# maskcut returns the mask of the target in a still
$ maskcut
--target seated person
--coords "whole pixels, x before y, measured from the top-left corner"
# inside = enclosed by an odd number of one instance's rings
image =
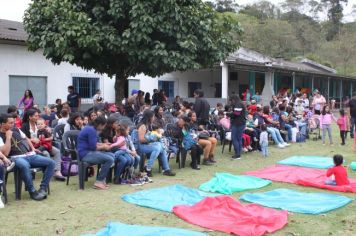
[[[14,128],[14,119],[11,115],[3,114],[0,117],[0,151],[5,155],[10,157],[11,161],[15,162],[16,168],[19,168],[21,172],[22,178],[24,180],[26,187],[29,192],[31,198],[39,201],[44,199],[48,196],[46,190],[47,190],[50,180],[54,173],[55,166],[55,162],[48,158],[38,155],[38,151],[33,146],[31,142],[22,131],[17,128]],[[40,187],[38,191],[34,187],[32,179],[31,168],[42,168],[44,172]]]
[[[333,156],[333,160],[335,165],[334,167],[328,169],[326,175],[327,177],[331,177],[331,179],[328,179],[325,183],[325,184],[330,185],[335,185],[340,186],[345,185],[349,185],[350,183],[348,179],[347,170],[342,166],[343,162],[343,156],[338,154]]]
[[[251,105],[248,106],[248,111],[250,115],[254,115],[257,109],[256,101],[255,100],[251,100]]]
[[[5,168],[11,165],[11,161],[7,159],[5,155],[0,151],[0,196],[2,195],[3,190],[4,178],[3,180],[5,169]],[[2,198],[0,197],[0,208],[4,208],[4,203],[2,202]]]
[[[37,121],[37,129],[38,127],[37,133],[37,137],[39,141],[38,143],[33,143],[34,147],[42,152],[47,151],[50,153],[52,149],[52,143],[53,139],[52,135],[48,132],[47,127],[45,123],[45,120],[41,118],[40,117]]]

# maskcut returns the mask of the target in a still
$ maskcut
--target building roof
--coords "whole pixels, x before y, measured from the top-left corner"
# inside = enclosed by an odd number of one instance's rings
[[[244,48],[240,48],[233,53],[231,53],[225,62],[232,65],[236,64],[246,66],[255,66],[259,68],[269,69],[273,69],[281,71],[306,73],[333,77],[352,78],[345,76],[337,75],[337,71],[334,69],[318,63],[308,59],[304,59],[299,62],[294,62],[285,60],[281,58],[273,58],[249,49]]]
[[[23,23],[21,22],[12,21],[8,20],[0,19],[0,40],[5,40],[16,41],[25,42],[27,39],[27,34],[24,29]]]

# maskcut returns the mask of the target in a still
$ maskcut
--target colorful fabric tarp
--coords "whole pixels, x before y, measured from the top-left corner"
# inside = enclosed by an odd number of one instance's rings
[[[327,169],[334,166],[333,159],[330,157],[307,156],[306,156],[293,156],[286,159],[279,161],[278,164],[306,167],[310,168]]]
[[[185,230],[176,228],[162,227],[152,227],[136,225],[129,225],[116,222],[114,223],[109,223],[106,228],[102,229],[95,234],[87,234],[82,236],[117,236],[121,235],[134,236],[206,236],[206,234],[201,233],[193,231]]]
[[[273,165],[260,170],[247,172],[244,174],[279,182],[291,183],[299,185],[306,186],[335,191],[356,193],[356,179],[349,179],[351,185],[336,186],[330,185],[326,185],[325,182],[328,178],[326,176],[326,170],[313,169],[301,167],[280,165]]]
[[[290,211],[292,212],[308,214],[320,214],[331,211],[344,206],[352,202],[352,199],[340,195],[324,193],[307,193],[286,189],[276,189],[271,191],[259,193],[248,193],[244,194],[239,198],[242,200],[254,203],[268,207],[281,209]]]
[[[167,187],[151,189],[129,194],[122,196],[123,200],[130,203],[163,211],[172,212],[173,207],[177,205],[193,205],[200,201],[208,196],[217,196],[218,194],[207,193],[183,186],[184,185],[172,185]]]
[[[177,206],[173,208],[173,212],[182,219],[188,222],[202,227],[227,233],[231,233],[242,236],[257,236],[274,232],[284,227],[288,221],[288,215],[287,211],[280,211],[263,207],[255,204],[250,204],[244,205],[229,196],[223,195],[224,196],[212,197],[208,197],[193,206]]]
[[[258,189],[266,186],[272,183],[271,181],[259,178],[253,176],[239,175],[234,175],[227,173],[216,173],[214,177],[209,181],[200,185],[199,189],[203,191],[211,192],[215,192],[225,194],[231,194],[234,192],[239,192],[247,190]]]

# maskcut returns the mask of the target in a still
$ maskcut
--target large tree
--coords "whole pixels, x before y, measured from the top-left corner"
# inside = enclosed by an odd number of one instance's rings
[[[93,69],[99,73],[105,73],[111,76],[115,75],[116,102],[119,102],[124,95],[124,83],[127,78],[141,73],[151,76],[158,76],[168,72],[209,67],[215,63],[225,59],[228,54],[236,49],[241,42],[235,38],[242,32],[238,24],[231,24],[228,18],[218,16],[214,10],[200,0],[39,0],[35,0],[26,11],[24,20],[25,28],[29,35],[28,40],[29,50],[43,49],[44,55],[54,63],[68,62],[89,70]]]

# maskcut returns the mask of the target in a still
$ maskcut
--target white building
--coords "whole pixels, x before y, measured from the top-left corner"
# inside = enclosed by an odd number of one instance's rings
[[[23,23],[5,20],[0,20],[0,92],[1,96],[0,101],[0,107],[8,106],[10,104],[17,105],[24,93],[25,89],[30,89],[33,93],[35,99],[35,103],[40,105],[53,104],[58,97],[66,102],[67,90],[68,85],[74,85],[79,93],[82,95],[82,103],[87,104],[92,104],[92,96],[97,88],[101,90],[105,101],[114,102],[115,98],[114,85],[115,81],[104,75],[97,74],[91,71],[87,71],[67,63],[62,63],[56,66],[44,57],[41,50],[34,52],[28,51],[25,43],[27,36],[23,29]]]

